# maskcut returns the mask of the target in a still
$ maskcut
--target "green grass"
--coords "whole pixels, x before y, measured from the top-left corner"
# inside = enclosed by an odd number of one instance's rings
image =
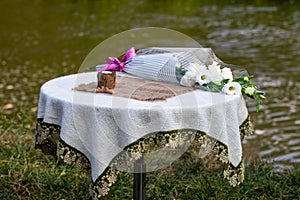
[[[39,150],[34,149],[35,121],[35,114],[27,111],[17,113],[16,116],[5,117],[1,114],[0,129],[0,199],[89,199],[89,191],[90,177],[86,172],[77,170],[69,166],[59,164],[50,156],[46,156]],[[261,199],[299,199],[300,191],[300,173],[299,164],[295,165],[295,169],[280,173],[276,173],[272,171],[272,166],[261,162],[254,161],[246,165],[245,179],[244,183],[236,187],[232,187],[223,179],[222,168],[218,163],[207,158],[204,161],[197,158],[193,152],[189,151],[170,166],[168,168],[147,174],[147,190],[146,195],[147,199]],[[108,196],[102,198],[109,200],[116,199],[132,199],[133,175],[129,174],[121,173],[118,178],[117,183],[113,185]]]

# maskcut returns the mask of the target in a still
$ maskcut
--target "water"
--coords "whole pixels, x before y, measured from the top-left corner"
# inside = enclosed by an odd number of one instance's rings
[[[251,4],[241,1],[237,2],[233,1],[172,1],[156,1],[144,0],[137,3],[128,0],[116,1],[84,1],[68,0],[51,2],[42,0],[20,1],[1,0],[0,5],[0,65],[1,69],[0,82],[0,112],[10,117],[15,117],[17,113],[26,111],[34,113],[37,107],[39,88],[44,81],[66,74],[76,73],[81,63],[89,51],[105,39],[122,31],[133,28],[153,26],[174,29],[190,36],[206,47],[211,47],[224,62],[241,65],[256,76],[255,82],[267,93],[267,100],[260,112],[256,113],[254,103],[248,100],[248,105],[252,119],[256,128],[255,135],[248,137],[245,143],[247,148],[254,149],[264,160],[272,160],[277,167],[287,167],[292,163],[300,163],[300,119],[299,115],[300,85],[299,79],[300,71],[300,3],[295,1],[276,1],[258,0]]]

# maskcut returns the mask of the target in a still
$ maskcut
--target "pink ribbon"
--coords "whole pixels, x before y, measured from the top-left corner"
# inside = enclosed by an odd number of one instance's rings
[[[99,72],[104,71],[123,71],[123,70],[125,66],[125,62],[131,58],[132,57],[136,56],[136,53],[134,48],[130,48],[123,57],[121,61],[117,60],[119,59],[115,57],[108,57],[106,60],[106,62],[108,65],[102,68],[96,70]]]

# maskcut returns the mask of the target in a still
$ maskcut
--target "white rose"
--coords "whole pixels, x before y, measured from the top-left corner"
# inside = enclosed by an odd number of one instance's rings
[[[208,66],[208,69],[210,73],[210,77],[212,81],[216,82],[220,82],[222,80],[221,71],[220,67],[218,63],[214,61],[211,65]]]
[[[222,79],[227,79],[232,80],[233,79],[233,75],[231,69],[226,67],[221,70]]]
[[[229,95],[237,95],[241,94],[241,89],[242,89],[240,84],[236,82],[230,82],[226,84],[225,84],[223,88],[222,87],[222,92]]]
[[[255,91],[255,88],[253,87],[248,87],[245,89],[245,93],[251,95],[253,95]]]
[[[206,71],[203,71],[197,74],[196,77],[196,82],[200,84],[201,85],[206,84],[211,81],[210,80],[209,74],[210,75],[208,70],[204,70]]]
[[[196,74],[195,73],[191,71],[187,71],[183,77],[181,79],[180,84],[184,86],[194,86],[196,81],[195,82],[196,76]]]
[[[186,76],[190,79],[195,80],[196,78],[196,73],[192,71],[188,71],[185,73],[185,77]]]

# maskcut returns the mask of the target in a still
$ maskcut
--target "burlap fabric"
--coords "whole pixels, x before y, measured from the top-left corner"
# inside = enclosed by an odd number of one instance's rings
[[[113,95],[121,97],[136,99],[136,100],[149,101],[162,100],[182,94],[195,90],[195,88],[191,87],[185,87],[178,84],[169,83],[163,82],[152,81],[148,80],[121,76],[117,76],[116,82],[116,86],[113,90]],[[73,89],[75,90],[96,93],[97,83],[95,82],[85,84],[81,84]]]

